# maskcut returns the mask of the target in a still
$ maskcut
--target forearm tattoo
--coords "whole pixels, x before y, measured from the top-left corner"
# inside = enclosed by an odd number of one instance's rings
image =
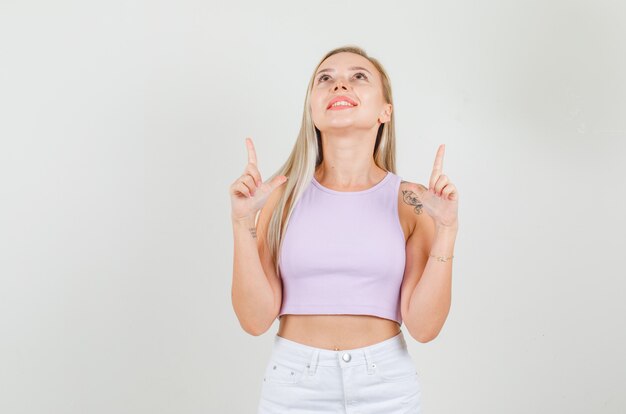
[[[257,238],[257,234],[256,229],[255,227],[250,227],[249,229],[250,233],[252,236],[252,237],[256,239]]]
[[[423,204],[421,202],[417,195],[417,194],[410,190],[402,190],[403,196],[403,201],[408,204],[414,206],[415,206],[414,211],[418,215],[422,213]],[[403,183],[408,181],[402,181]]]

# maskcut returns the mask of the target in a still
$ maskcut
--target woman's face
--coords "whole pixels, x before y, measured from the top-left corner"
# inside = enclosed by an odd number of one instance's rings
[[[389,121],[391,113],[392,106],[384,101],[380,76],[374,65],[367,59],[360,55],[348,52],[342,52],[332,55],[323,61],[316,72],[313,86],[310,97],[312,116],[315,126],[321,131],[330,131],[334,129],[377,130],[380,124]],[[342,96],[346,98],[339,101],[346,101],[352,105],[328,107],[334,99]]]

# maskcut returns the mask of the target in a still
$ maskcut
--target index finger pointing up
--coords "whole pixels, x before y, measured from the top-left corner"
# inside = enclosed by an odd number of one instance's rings
[[[443,160],[445,149],[445,144],[441,144],[438,149],[435,159],[433,168],[429,184],[430,188],[433,188],[438,178],[442,173],[443,165]]]
[[[256,165],[257,163],[256,154],[253,142],[252,142],[251,138],[246,138],[246,142],[248,154],[248,162],[253,164]]]

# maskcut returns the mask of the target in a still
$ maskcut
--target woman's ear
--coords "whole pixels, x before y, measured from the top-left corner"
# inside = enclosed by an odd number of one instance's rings
[[[385,123],[390,121],[391,114],[393,108],[391,104],[387,103],[384,107],[383,111],[379,117],[379,122],[381,123]]]

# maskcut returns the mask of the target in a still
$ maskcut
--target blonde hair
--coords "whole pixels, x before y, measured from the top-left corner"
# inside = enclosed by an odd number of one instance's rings
[[[270,177],[268,181],[279,175],[287,176],[288,180],[283,184],[285,188],[271,216],[266,234],[268,247],[275,267],[276,273],[280,276],[280,270],[278,264],[278,257],[287,225],[295,204],[312,179],[317,166],[322,162],[323,156],[321,134],[313,122],[311,113],[310,96],[315,79],[315,74],[320,65],[329,57],[340,52],[348,52],[360,55],[368,59],[379,71],[382,83],[384,101],[393,105],[391,85],[387,74],[383,67],[378,60],[368,55],[362,48],[355,46],[343,46],[330,51],[319,61],[310,79],[306,93],[301,128],[291,153],[281,168]],[[373,154],[375,164],[385,170],[396,174],[395,161],[395,135],[394,110],[389,121],[381,124],[378,131]]]

